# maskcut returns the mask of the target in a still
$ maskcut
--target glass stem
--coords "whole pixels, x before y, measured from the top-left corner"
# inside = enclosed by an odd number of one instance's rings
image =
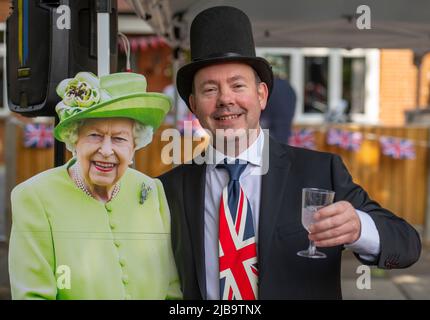
[[[315,255],[316,249],[316,245],[315,247],[314,241],[310,240],[309,241],[309,246],[308,251],[310,255]]]

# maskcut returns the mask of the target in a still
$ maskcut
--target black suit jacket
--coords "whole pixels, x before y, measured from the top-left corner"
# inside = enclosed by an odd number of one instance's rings
[[[309,259],[297,256],[297,251],[308,248],[307,232],[301,224],[301,200],[303,187],[314,187],[335,190],[335,201],[345,200],[350,202],[353,207],[369,214],[375,223],[380,236],[381,252],[375,264],[382,268],[404,268],[417,261],[421,251],[421,242],[415,229],[402,219],[397,217],[371,199],[361,187],[355,184],[339,156],[287,146],[266,137],[266,141],[270,140],[269,157],[269,170],[262,178],[259,225],[258,249],[259,277],[259,291],[258,295],[260,299],[341,299],[341,254],[344,246],[318,249],[327,254],[328,259]],[[206,299],[204,243],[204,214],[205,174],[206,166],[194,164],[181,165],[160,177],[168,200],[172,218],[172,245],[185,299]]]

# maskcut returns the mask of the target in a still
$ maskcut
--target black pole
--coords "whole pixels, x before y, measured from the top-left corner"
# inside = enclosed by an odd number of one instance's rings
[[[55,139],[54,140],[54,167],[57,167],[63,165],[65,161],[65,152],[64,143]],[[58,115],[55,115],[55,125],[56,127],[59,122],[59,118]]]
[[[96,12],[99,13],[111,13],[112,11],[112,0],[97,0],[96,3]]]

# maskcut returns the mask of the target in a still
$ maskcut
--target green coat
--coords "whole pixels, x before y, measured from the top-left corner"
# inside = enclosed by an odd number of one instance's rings
[[[9,267],[12,295],[12,299],[154,299],[181,298],[179,282],[170,242],[170,214],[163,188],[159,180],[150,178],[132,169],[128,169],[122,178],[120,192],[109,202],[104,204],[88,196],[75,185],[67,173],[67,168],[73,163],[72,161],[61,167],[51,169],[33,177],[14,188],[11,195],[13,220],[9,252]],[[145,201],[140,205],[141,192],[143,183],[151,188]]]

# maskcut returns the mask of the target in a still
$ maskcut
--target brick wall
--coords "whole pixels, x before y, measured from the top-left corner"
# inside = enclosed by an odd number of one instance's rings
[[[9,16],[10,0],[0,0],[0,22],[2,22],[6,21],[7,17]]]
[[[429,107],[430,105],[430,53],[428,53],[424,58],[423,60],[421,70],[422,68],[421,75],[421,87],[420,102],[420,106],[425,107]]]
[[[142,73],[146,77],[148,86],[146,91],[153,92],[162,92],[164,88],[172,82],[171,74],[172,70],[172,50],[168,46],[164,45],[156,48],[148,48],[144,51],[139,53],[138,57],[137,66],[138,70],[134,70],[134,72]]]
[[[417,70],[413,61],[413,52],[410,50],[381,50],[380,63],[380,102],[379,119],[381,124],[386,125],[403,125],[405,120],[404,111],[410,109],[414,109],[416,105]],[[422,66],[421,83],[420,106],[429,105],[430,64],[430,54],[426,54]]]

